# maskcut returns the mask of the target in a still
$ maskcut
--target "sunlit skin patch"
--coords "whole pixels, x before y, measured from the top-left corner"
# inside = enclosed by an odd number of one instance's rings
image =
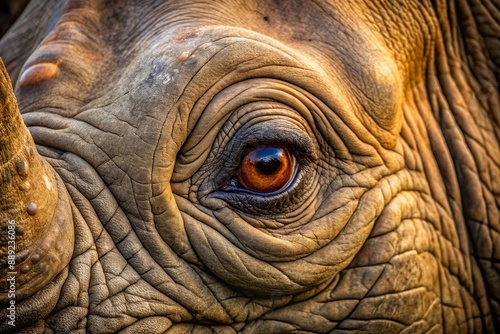
[[[238,181],[242,187],[257,193],[271,193],[282,189],[288,184],[293,176],[295,167],[295,159],[286,148],[278,145],[272,146],[260,146],[252,150],[243,157],[241,164],[241,168],[237,176]]]
[[[32,86],[51,79],[57,75],[60,71],[58,66],[61,61],[54,63],[41,63],[30,66],[22,75],[19,82],[21,88]]]

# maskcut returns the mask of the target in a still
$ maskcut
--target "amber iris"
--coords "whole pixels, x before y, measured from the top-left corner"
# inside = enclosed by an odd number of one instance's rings
[[[261,146],[254,149],[245,155],[241,163],[241,169],[237,177],[240,184],[245,188],[252,191],[262,193],[268,193],[280,190],[291,180],[294,170],[294,158],[287,149],[278,145],[273,146]]]

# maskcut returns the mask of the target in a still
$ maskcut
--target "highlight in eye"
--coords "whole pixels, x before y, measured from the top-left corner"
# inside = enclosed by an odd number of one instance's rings
[[[241,186],[251,191],[259,193],[269,193],[277,191],[285,187],[291,180],[294,174],[295,166],[295,158],[286,148],[280,145],[269,145],[265,146],[260,146],[254,149],[245,155],[241,162],[241,168],[237,176],[237,179]]]

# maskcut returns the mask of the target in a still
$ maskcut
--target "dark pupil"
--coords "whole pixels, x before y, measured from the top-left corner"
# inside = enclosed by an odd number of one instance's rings
[[[278,171],[281,165],[282,154],[282,150],[279,148],[270,147],[266,148],[262,148],[255,151],[255,157],[257,161],[256,163],[256,167],[259,171],[261,173],[265,175],[270,175]]]

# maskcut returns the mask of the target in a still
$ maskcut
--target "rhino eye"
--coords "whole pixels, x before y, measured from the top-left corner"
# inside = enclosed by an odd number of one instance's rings
[[[237,179],[241,187],[256,193],[270,193],[278,191],[286,187],[292,181],[296,167],[295,157],[290,153],[288,149],[280,145],[271,145],[267,146],[260,146],[255,148],[246,154],[243,158],[240,165],[240,170],[237,175]]]

